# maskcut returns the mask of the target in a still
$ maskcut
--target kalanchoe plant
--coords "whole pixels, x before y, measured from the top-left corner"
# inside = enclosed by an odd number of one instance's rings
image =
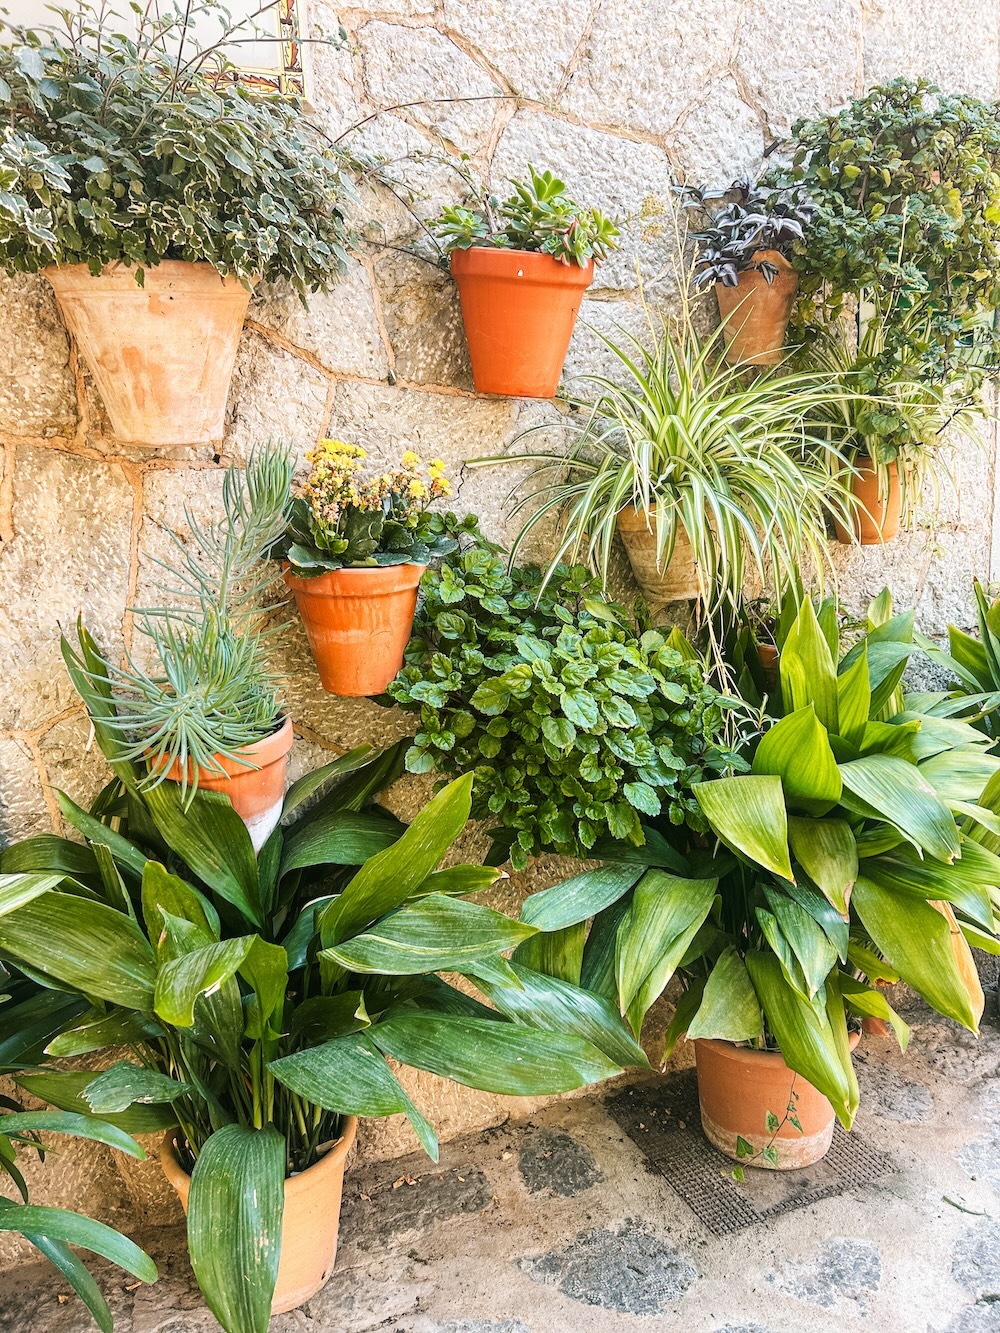
[[[304,579],[346,567],[395,565],[405,563],[424,564],[455,549],[455,539],[448,534],[444,516],[429,509],[431,502],[451,495],[453,488],[441,460],[433,460],[425,467],[417,452],[406,450],[397,468],[361,478],[366,452],[362,447],[326,438],[306,456],[311,469],[297,496],[290,501],[286,531],[272,547],[273,556],[288,562],[293,574]]]
[[[481,246],[546,253],[565,264],[584,266],[592,260],[599,263],[617,246],[618,228],[612,220],[595,208],[584,208],[566,196],[566,185],[549,171],[540,172],[530,165],[528,182],[510,181],[514,192],[504,200],[484,189],[478,192],[478,207],[447,206],[431,226],[446,251]],[[467,176],[470,188],[475,189],[471,176]]]
[[[500,824],[494,856],[520,868],[543,850],[578,856],[596,855],[610,838],[638,847],[646,840],[642,820],[662,814],[669,824],[705,827],[691,787],[732,760],[719,746],[725,714],[722,698],[706,684],[698,664],[681,657],[658,632],[637,633],[624,612],[603,598],[596,583],[583,567],[558,568],[543,587],[538,570],[509,568],[504,558],[486,543],[476,542],[424,578],[424,598],[402,670],[387,691],[392,699],[420,715],[420,728],[405,760],[410,771],[475,774],[473,814]]]
[[[722,191],[685,187],[680,191],[686,205],[700,216],[700,230],[690,232],[690,239],[699,247],[694,266],[696,286],[717,282],[729,287],[737,287],[740,274],[753,266],[757,268],[770,286],[778,271],[774,264],[758,257],[761,252],[773,251],[790,260],[797,244],[801,244],[816,209],[803,189],[773,189],[741,179]]]
[[[56,25],[11,29],[0,52],[0,267],[31,273],[50,265],[87,264],[94,275],[115,261],[135,266],[140,283],[144,270],[166,259],[206,262],[245,281],[286,279],[303,298],[309,290],[325,289],[346,260],[347,231],[341,207],[358,165],[345,150],[328,145],[303,115],[297,98],[251,90],[235,81],[216,44],[201,46],[192,28],[216,17],[224,31],[233,25],[219,0],[204,0],[192,7],[134,6],[133,35],[117,30],[130,26],[104,6],[52,11]]]

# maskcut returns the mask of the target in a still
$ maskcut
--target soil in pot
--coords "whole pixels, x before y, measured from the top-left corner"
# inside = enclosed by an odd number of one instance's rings
[[[280,819],[284,797],[288,755],[294,739],[291,720],[286,716],[271,734],[262,740],[242,748],[238,753],[248,762],[244,764],[219,754],[217,761],[224,773],[203,767],[198,767],[198,789],[222,792],[228,796],[236,812],[247,826],[255,851],[259,852]],[[165,775],[168,780],[180,782],[182,774],[181,762],[176,759]]]
[[[285,570],[285,582],[295,596],[324,690],[340,696],[361,697],[381,694],[402,666],[404,652],[412,631],[418,588],[425,566],[409,563],[382,567],[344,568],[304,580]]]
[[[792,1170],[812,1165],[826,1154],[832,1140],[835,1114],[829,1100],[804,1078],[790,1069],[778,1052],[760,1051],[715,1039],[694,1040],[702,1126],[708,1140],[729,1158],[769,1169]],[[737,1139],[745,1139],[758,1152],[773,1141],[778,1163],[769,1162],[758,1154],[752,1160],[738,1156]],[[785,1116],[794,1091],[795,1114],[801,1125],[801,1133]],[[782,1123],[776,1134],[766,1128],[770,1112]],[[850,1036],[852,1052],[860,1039],[856,1032]]]
[[[755,263],[766,261],[779,270],[769,285],[760,268],[754,267],[741,272],[737,287],[727,287],[720,283],[715,284],[726,347],[726,359],[730,364],[767,365],[779,362],[784,353],[787,330],[799,278],[786,258],[776,251],[760,251],[754,258]]]
[[[551,398],[555,395],[583,295],[594,279],[595,268],[592,260],[584,267],[559,262],[547,254],[487,247],[475,247],[451,252],[451,272],[458,286],[475,387],[478,392],[523,397]]]
[[[117,437],[124,441],[155,446],[208,443],[222,439],[228,392],[250,294],[234,276],[222,277],[210,264],[168,260],[145,270],[143,287],[136,283],[133,269],[121,264],[108,265],[100,276],[91,275],[86,265],[52,266],[43,271],[55,293],[64,321],[78,344],[95,381]]]
[[[652,515],[629,505],[617,515],[617,528],[626,550],[633,574],[645,600],[654,613],[671,603],[698,598],[701,592],[693,549],[683,528],[678,528],[673,553],[665,568],[657,568],[655,523]]]
[[[286,1179],[279,1265],[271,1312],[275,1315],[297,1308],[323,1288],[333,1272],[338,1242],[340,1211],[345,1164],[357,1130],[357,1118],[348,1115],[342,1122],[342,1135],[312,1167]],[[161,1142],[160,1157],[165,1176],[180,1197],[183,1208],[187,1212],[190,1177],[178,1162],[175,1150],[175,1131],[169,1131]]]
[[[854,459],[856,474],[852,479],[851,489],[858,503],[853,519],[853,533],[837,520],[835,524],[838,540],[845,544],[877,545],[893,539],[899,531],[901,512],[901,490],[896,462],[888,464],[888,495],[880,496],[878,470],[870,458],[864,456]]]

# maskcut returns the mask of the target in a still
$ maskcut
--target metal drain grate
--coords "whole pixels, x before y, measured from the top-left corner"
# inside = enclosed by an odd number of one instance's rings
[[[865,1184],[895,1169],[890,1156],[866,1143],[855,1131],[848,1135],[837,1124],[828,1156],[814,1166],[787,1173],[748,1168],[742,1184],[732,1178],[733,1163],[708,1142],[701,1130],[695,1070],[678,1071],[656,1083],[631,1087],[609,1098],[604,1106],[609,1114],[636,1143],[655,1170],[661,1174],[713,1235],[726,1235]]]

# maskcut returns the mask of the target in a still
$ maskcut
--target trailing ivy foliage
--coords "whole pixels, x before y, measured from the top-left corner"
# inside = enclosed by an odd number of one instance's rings
[[[975,364],[996,365],[1000,340],[990,315],[1000,304],[1000,106],[971,96],[944,94],[924,80],[898,79],[877,87],[830,116],[795,123],[792,165],[774,169],[763,182],[770,187],[802,186],[815,206],[815,215],[795,251],[809,318],[839,313],[844,298],[877,287],[885,298],[900,297],[900,316],[909,308],[924,317],[893,319],[886,333],[886,363],[911,362],[938,383],[974,372]]]
[[[347,231],[340,201],[351,192],[352,158],[326,146],[304,118],[298,98],[249,90],[236,82],[216,52],[197,52],[183,11],[155,18],[147,7],[136,38],[110,30],[111,19],[87,9],[63,15],[66,31],[12,29],[0,51],[0,264],[9,271],[36,272],[49,265],[87,264],[94,275],[116,260],[135,267],[141,284],[144,270],[167,259],[206,262],[244,281],[286,279],[300,295],[326,288],[346,259]],[[225,28],[229,19],[215,0],[198,6],[198,20],[216,13]]]
[[[396,702],[420,715],[420,728],[405,760],[410,772],[475,773],[473,815],[500,823],[497,852],[507,852],[516,869],[543,850],[586,857],[606,837],[639,847],[646,841],[641,818],[663,815],[673,824],[706,827],[690,788],[731,761],[716,744],[724,723],[724,700],[706,684],[698,663],[685,659],[656,631],[637,635],[623,610],[602,598],[596,583],[583,567],[558,567],[543,587],[540,572],[531,568],[509,568],[497,549],[480,540],[423,578],[424,599],[403,668],[387,692]]]

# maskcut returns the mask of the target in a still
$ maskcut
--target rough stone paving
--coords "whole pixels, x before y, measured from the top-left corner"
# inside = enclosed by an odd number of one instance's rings
[[[671,240],[661,221],[662,199],[677,180],[716,183],[746,172],[796,115],[827,110],[876,81],[906,73],[989,98],[1000,94],[1000,0],[709,0],[379,0],[368,7],[310,0],[311,36],[347,31],[343,46],[313,45],[310,99],[323,126],[333,137],[390,104],[427,102],[370,119],[352,142],[391,159],[417,192],[416,210],[427,217],[457,198],[454,172],[427,157],[402,163],[413,152],[466,151],[497,186],[528,163],[557,170],[580,199],[619,215],[627,229],[622,251],[597,274],[570,349],[567,375],[613,370],[598,333],[643,332],[639,277],[653,311],[669,303]],[[133,639],[127,605],[148,603],[167,528],[185,529],[185,505],[202,522],[218,514],[222,470],[257,440],[283,439],[299,458],[326,432],[361,443],[379,460],[410,444],[428,457],[442,456],[458,481],[456,508],[478,511],[494,538],[513,535],[501,505],[517,478],[513,470],[465,472],[465,459],[498,451],[529,423],[562,420],[554,405],[475,396],[454,289],[446,274],[397,250],[372,244],[328,295],[314,296],[308,311],[280,291],[257,289],[241,343],[222,448],[137,449],[117,440],[43,278],[0,275],[0,841],[62,828],[53,787],[86,804],[105,782],[106,772],[58,654],[58,629],[71,627],[80,610],[109,652]],[[982,426],[983,451],[964,443],[956,453],[957,494],[945,486],[936,530],[902,537],[884,550],[834,548],[843,597],[858,609],[888,581],[900,606],[916,606],[921,629],[938,634],[948,621],[971,625],[970,579],[1000,574],[1000,545],[994,553],[994,422]],[[386,743],[408,733],[408,717],[365,700],[339,700],[321,691],[297,616],[276,641],[297,739],[291,757],[292,777],[363,741]],[[94,1216],[129,1226],[172,1220],[174,1204],[154,1170],[123,1164],[90,1145],[70,1145],[29,1178],[36,1201],[72,1207],[85,1200]],[[406,1072],[407,1086],[445,1136],[536,1111],[543,1102],[515,1102]],[[388,194],[364,194],[354,218],[389,245],[404,244],[413,220]],[[396,1118],[364,1124],[359,1152],[370,1161],[413,1149],[411,1131]],[[494,905],[515,911],[525,893],[570,872],[546,858],[494,890]],[[901,1066],[900,1082],[884,1090],[897,1119],[923,1097]],[[430,784],[408,779],[391,798],[401,814],[412,814]],[[22,1243],[0,1236],[0,1268],[24,1257]],[[990,1148],[971,1144],[969,1164],[997,1172]],[[540,1299],[557,1288],[512,1271]],[[462,852],[471,859],[486,846],[472,834]]]
[[[575,1100],[446,1144],[436,1167],[422,1154],[348,1170],[336,1272],[325,1290],[300,1310],[273,1320],[270,1333],[675,1333],[998,1333],[1000,1327],[1000,1019],[990,1014],[978,1044],[957,1042],[955,1027],[917,1003],[906,1015],[914,1031],[905,1057],[889,1041],[867,1038],[856,1058],[863,1099],[857,1128],[896,1164],[884,1178],[722,1238],[711,1236],[604,1109],[603,1096]],[[183,1226],[176,1224],[138,1234],[162,1266],[158,1285],[139,1286],[102,1264],[95,1269],[114,1309],[118,1333],[211,1333],[219,1327],[201,1304],[185,1255]],[[32,1264],[0,1275],[0,1333],[86,1333],[87,1316],[43,1266]],[[749,1190],[770,1180],[748,1169]],[[721,1155],[713,1169],[729,1170]]]

